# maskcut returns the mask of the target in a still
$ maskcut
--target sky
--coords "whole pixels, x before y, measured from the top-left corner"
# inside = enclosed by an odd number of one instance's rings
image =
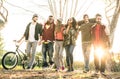
[[[21,38],[23,34],[28,23],[31,21],[32,17],[33,14],[36,13],[39,15],[39,19],[38,22],[44,24],[44,23],[47,19],[50,14],[51,16],[51,14],[48,4],[48,0],[5,0],[4,6],[8,9],[9,12],[8,21],[5,26],[5,27],[1,32],[4,38],[5,46],[4,50],[14,50],[15,48],[13,41],[14,40],[16,39],[17,40]],[[105,6],[106,6],[104,2],[104,0],[94,0],[94,1],[93,3],[92,0],[86,0],[86,4],[81,9],[81,10],[75,18],[77,19],[75,20],[82,20],[83,13],[84,14],[88,14],[90,18],[92,18],[98,13],[102,14],[103,18],[103,23],[104,21],[105,25],[107,25],[107,21],[105,17]],[[81,40],[80,37],[78,40],[78,44],[75,49],[74,51],[78,53],[75,53],[74,53],[77,59],[78,58],[83,56],[80,54],[78,54],[82,51],[80,49],[81,47],[80,42]],[[79,1],[78,6],[76,11],[78,11],[80,9],[79,6],[81,7],[81,3],[84,3],[84,0],[83,1],[79,0],[77,1]],[[69,8],[72,6],[69,4],[68,8],[68,12],[67,17],[68,18],[70,17],[70,13]],[[26,43],[25,42],[20,46],[23,50],[24,52],[25,45]],[[38,46],[37,51],[41,51],[41,46]],[[85,11],[87,6],[89,6],[89,9],[86,11]],[[58,17],[55,17],[56,20],[59,16],[56,16]],[[58,7],[57,3],[56,1],[56,6]],[[114,47],[118,49],[120,47]],[[120,38],[117,38],[119,39],[115,39],[118,40],[120,39]],[[90,6],[91,1],[92,2],[92,3]],[[66,17],[62,18],[65,19],[65,18]],[[117,34],[119,32],[118,30]],[[70,1],[71,1],[72,0],[68,0]],[[70,3],[72,2],[68,2]],[[59,13],[58,11],[57,13]]]

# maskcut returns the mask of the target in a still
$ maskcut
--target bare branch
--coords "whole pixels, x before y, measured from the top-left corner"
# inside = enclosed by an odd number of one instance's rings
[[[85,2],[86,4],[86,0],[84,0],[83,4],[81,5],[79,11],[77,11],[75,15],[76,17],[79,13],[80,11],[81,13],[82,7],[83,9]]]
[[[62,12],[62,16],[61,16],[63,19],[63,14],[65,10],[65,7],[67,0],[65,0],[64,3],[63,9]]]
[[[75,7],[73,15],[75,16],[77,7],[78,5],[78,0],[76,0],[75,5]]]
[[[3,5],[3,0],[1,0],[0,7],[0,14],[2,18],[5,22],[7,22],[8,12],[8,11]],[[6,12],[6,16],[5,13],[4,12]]]

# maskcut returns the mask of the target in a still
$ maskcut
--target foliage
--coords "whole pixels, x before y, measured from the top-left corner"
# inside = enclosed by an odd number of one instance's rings
[[[117,54],[113,54],[113,55],[111,59],[111,71],[115,72],[119,72],[120,70],[120,54],[119,53]]]
[[[0,31],[4,26],[5,22],[3,22],[0,18]]]
[[[0,59],[1,57],[5,51],[3,48],[4,48],[4,44],[3,39],[1,33],[0,36]]]

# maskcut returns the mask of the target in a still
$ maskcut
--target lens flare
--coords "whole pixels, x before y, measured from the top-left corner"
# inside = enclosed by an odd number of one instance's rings
[[[100,47],[98,47],[95,51],[97,55],[98,58],[101,59],[104,53],[103,49]]]

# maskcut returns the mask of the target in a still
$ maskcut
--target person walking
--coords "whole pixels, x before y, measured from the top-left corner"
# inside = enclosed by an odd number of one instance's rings
[[[54,40],[54,33],[55,27],[54,20],[53,16],[49,16],[48,20],[47,21],[44,26],[42,36],[42,52],[43,62],[42,67],[48,67],[50,63],[51,66],[53,63],[53,55],[54,49],[53,51],[54,42],[55,38]],[[47,58],[47,53],[49,57],[49,63],[48,65]]]
[[[100,73],[104,74],[105,70],[106,58],[106,52],[107,54],[106,50],[108,46],[109,41],[108,34],[107,29],[106,31],[106,26],[102,24],[101,19],[102,21],[102,16],[100,14],[96,14],[96,23],[93,25],[92,30],[92,41],[94,49],[94,57],[95,71],[94,75],[96,75],[100,70]],[[100,55],[100,54],[102,54],[101,58]]]
[[[35,65],[36,64],[35,61],[35,57],[37,44],[39,39],[41,39],[42,31],[42,24],[40,24],[37,22],[38,18],[38,15],[36,14],[34,14],[32,18],[32,22],[31,22],[28,24],[24,33],[20,40],[18,40],[18,43],[21,42],[25,37],[26,43],[27,41],[26,52],[29,59],[29,61],[27,69],[32,69]]]
[[[54,57],[54,61],[57,68],[56,70],[58,71],[61,70],[59,69],[64,70],[64,66],[63,57],[63,47],[64,49],[63,45],[64,35],[63,37],[64,25],[62,23],[62,18],[58,18],[60,19],[57,19],[55,29],[55,35],[54,33],[55,37],[55,41],[54,50],[55,48],[54,54],[55,52]]]
[[[91,31],[92,25],[95,23],[90,23],[89,21],[89,17],[86,13],[83,17],[84,23],[80,25],[79,30],[81,33],[82,38],[81,36],[82,40],[82,48],[84,59],[84,71],[82,72],[87,73],[89,70],[89,59],[90,61],[89,57],[90,59],[91,45]]]
[[[67,25],[65,26],[64,35],[64,44],[63,44],[65,48],[66,54],[66,59],[68,70],[67,69],[68,72],[73,71],[74,71],[73,64],[73,51],[75,47],[77,37],[77,33],[76,24],[77,24],[75,18],[73,17],[71,18],[69,18],[67,22]]]

